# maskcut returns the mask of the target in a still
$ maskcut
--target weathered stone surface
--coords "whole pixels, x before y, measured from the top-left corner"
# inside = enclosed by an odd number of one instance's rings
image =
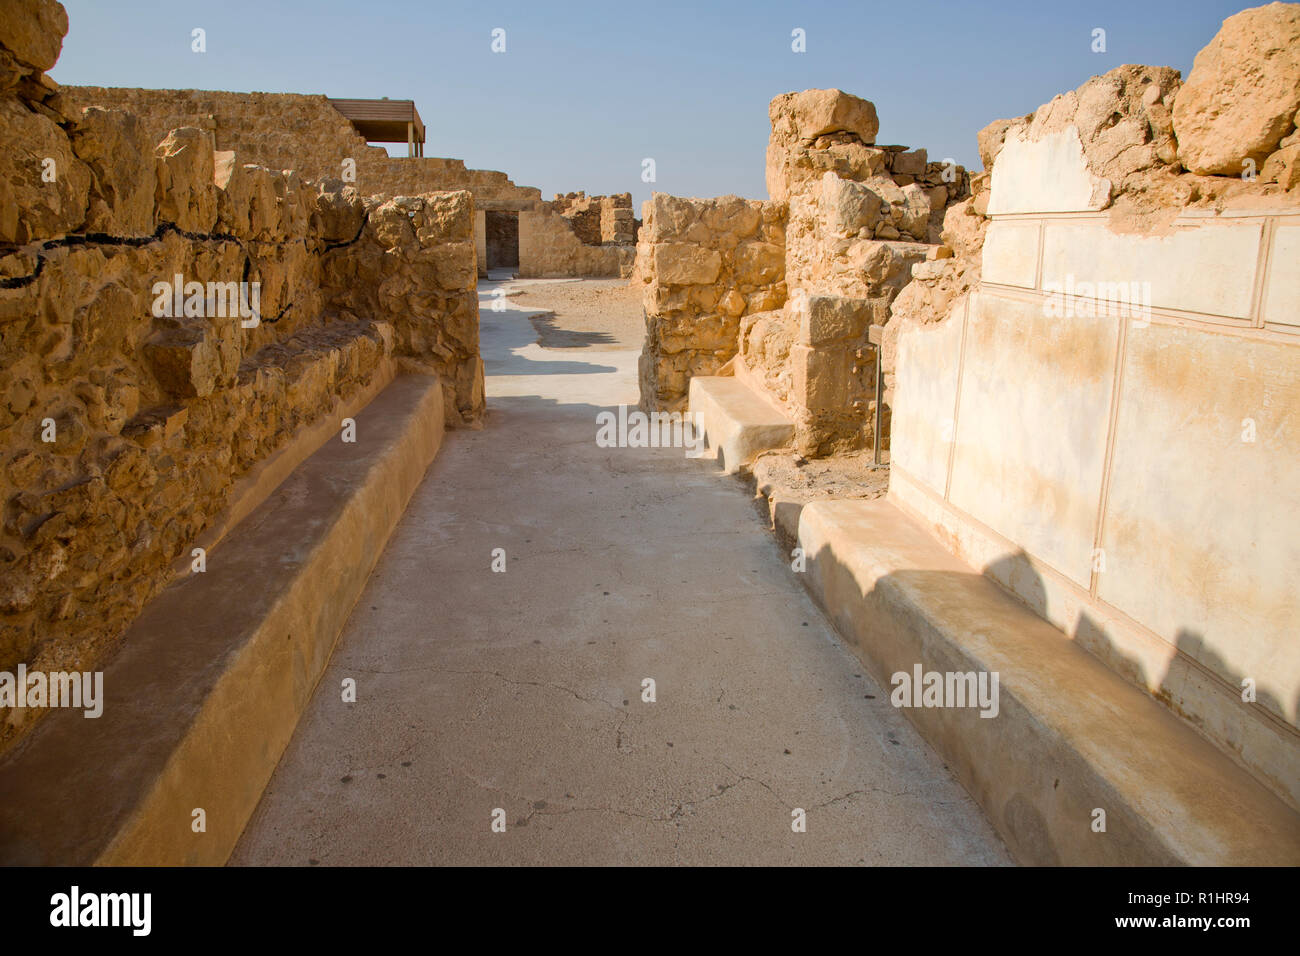
[[[1300,143],[1283,147],[1269,156],[1260,172],[1260,180],[1266,183],[1276,182],[1285,189],[1293,189],[1300,185]]]
[[[839,342],[852,342],[856,344],[871,323],[872,311],[869,300],[850,299],[838,296],[808,295],[797,297],[791,301],[791,312],[799,323],[798,343],[814,347],[830,345]]]
[[[220,370],[219,354],[214,341],[202,328],[190,326],[161,332],[146,342],[144,351],[162,387],[169,396],[179,399],[205,397],[213,392]]]
[[[393,329],[393,351],[406,362],[435,371],[443,381],[446,400],[444,410],[450,425],[478,425],[484,410],[482,367],[478,354],[477,268],[473,232],[474,210],[472,193],[462,191],[413,197],[370,197],[367,223],[356,243],[329,255],[326,261],[327,304],[330,309],[349,316],[382,321]]]
[[[1197,54],[1192,70],[1173,105],[1173,122],[1177,135],[1179,157],[1190,172],[1240,176],[1245,161],[1252,160],[1257,170],[1294,126],[1294,117],[1300,105],[1300,4],[1278,2],[1245,10],[1225,20],[1217,35]]]
[[[152,163],[140,161],[142,157],[150,157],[153,147],[143,126],[135,116],[120,110],[105,110],[93,107],[83,110],[76,123],[71,140],[76,155],[88,166],[92,176],[89,211],[85,226],[87,231],[123,236],[153,233],[156,176]]]
[[[630,275],[639,223],[634,218],[630,192],[601,197],[571,192],[544,203],[537,188],[515,185],[504,172],[467,169],[462,160],[430,157],[390,157],[384,149],[371,146],[325,97],[313,95],[66,87],[59,96],[69,110],[90,106],[121,109],[138,116],[155,144],[176,128],[191,127],[210,132],[216,152],[234,155],[235,166],[258,165],[270,171],[277,201],[277,239],[298,232],[297,217],[307,217],[315,234],[335,243],[354,239],[361,225],[354,202],[299,196],[304,179],[340,184],[325,191],[331,197],[351,188],[358,196],[409,197],[469,190],[483,205],[476,207],[480,230],[486,233],[485,212],[518,217],[518,262],[509,261],[528,276]],[[485,275],[489,258],[484,240],[478,254],[480,274]],[[0,90],[5,88],[3,61],[0,57]],[[225,184],[239,190],[237,174]],[[23,80],[19,69],[13,82]]]
[[[810,89],[802,91],[784,94],[773,99],[769,107],[769,114],[774,129],[788,125],[794,135],[806,143],[826,134],[842,132],[852,133],[864,144],[873,144],[879,128],[875,107],[871,102],[836,89]]]
[[[1032,119],[1032,114],[1018,119],[1002,119],[996,120],[981,130],[977,135],[977,147],[985,172],[991,172],[995,160],[1002,147],[1007,133],[1010,129],[1028,124]]]
[[[310,231],[321,238],[330,241],[347,241],[356,237],[362,226],[365,208],[356,189],[337,179],[328,179],[319,183],[310,217]]]
[[[721,255],[717,250],[704,248],[692,243],[678,242],[655,245],[653,253],[653,267],[661,282],[672,285],[710,285],[717,279],[722,267]]]
[[[91,178],[89,170],[75,155],[65,133],[49,118],[33,111],[16,97],[0,96],[0,241],[22,244],[39,239],[47,239],[78,230],[85,222]]]
[[[1178,72],[1172,68],[1125,65],[1093,78],[1075,90],[1058,96],[1035,111],[1027,124],[1006,129],[1004,142],[1014,135],[1020,142],[1030,144],[1077,135],[1088,173],[1097,181],[1090,204],[1103,209],[1137,174],[1177,163],[1172,123],[1167,105],[1171,98],[1181,97]]]
[[[173,130],[155,149],[158,159],[155,197],[158,219],[173,223],[182,230],[198,233],[211,232],[217,219],[213,136],[208,132],[192,127]]]
[[[769,104],[771,131],[767,152],[766,180],[769,193],[773,200],[786,199],[797,187],[797,183],[819,179],[823,171],[831,170],[851,178],[863,178],[883,171],[885,159],[883,152],[872,148],[879,127],[875,107],[868,101],[839,90],[807,90],[775,97]]]
[[[715,199],[684,199],[657,193],[646,203],[632,282],[642,287],[647,327],[646,343],[640,362],[641,404],[648,410],[680,410],[685,403],[691,376],[713,373],[737,352],[739,331],[749,314],[779,307],[785,300],[784,268],[785,204],[759,202],[726,195]]]
[[[0,277],[18,280],[0,291],[0,620],[0,670],[92,669],[111,652],[128,624],[171,578],[173,564],[224,512],[236,481],[287,444],[297,431],[358,396],[395,363],[439,372],[453,422],[475,422],[483,410],[482,364],[478,357],[472,196],[468,193],[407,198],[380,213],[363,233],[364,204],[354,189],[336,182],[321,189],[295,172],[246,164],[231,150],[215,157],[210,129],[176,128],[161,141],[129,111],[93,108],[60,114],[55,85],[22,79],[16,88],[0,77],[0,243],[26,245],[0,256]],[[239,314],[216,314],[214,288],[225,297],[245,279],[261,287],[261,322],[245,328]],[[0,714],[0,749],[9,745],[32,723],[40,709]],[[167,291],[178,275],[183,287],[181,313]],[[398,223],[401,242],[381,243],[384,226]],[[76,242],[37,246],[40,241],[83,232]],[[151,238],[157,220],[182,228]],[[0,74],[18,61],[0,49]]]
[[[0,9],[0,45],[6,48],[20,62],[41,71],[50,70],[58,60],[63,39],[68,30],[68,19],[66,11],[56,0],[8,0]]]
[[[217,229],[221,232],[235,235],[245,239],[271,241],[279,238],[279,219],[275,186],[271,171],[259,166],[239,163],[235,152],[222,151],[214,153],[214,184],[217,190]]]
[[[856,235],[860,229],[866,228],[873,231],[879,219],[882,204],[887,200],[879,191],[865,184],[851,182],[828,172],[822,179],[821,201],[827,220],[827,227],[831,232],[844,236]],[[902,199],[901,192],[897,198]]]

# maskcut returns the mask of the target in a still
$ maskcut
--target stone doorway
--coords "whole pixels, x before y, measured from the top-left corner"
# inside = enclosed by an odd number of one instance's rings
[[[517,269],[519,265],[519,216],[517,211],[496,211],[490,210],[485,212],[486,254],[486,269],[508,268]]]

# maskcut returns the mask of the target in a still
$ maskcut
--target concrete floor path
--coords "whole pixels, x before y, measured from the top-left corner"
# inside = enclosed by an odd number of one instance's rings
[[[1006,850],[977,807],[843,644],[801,585],[742,485],[676,449],[598,448],[596,412],[637,401],[636,352],[622,348],[541,348],[523,310],[492,311],[495,290],[529,286],[519,281],[481,284],[481,318],[489,410],[484,430],[452,432],[408,507],[337,645],[333,658],[234,856],[234,864],[1008,864]],[[357,701],[344,704],[340,688],[348,676],[356,680]],[[806,811],[806,833],[791,830],[794,809]],[[497,548],[505,550],[506,572],[490,570]],[[655,703],[642,701],[645,678],[655,680]]]

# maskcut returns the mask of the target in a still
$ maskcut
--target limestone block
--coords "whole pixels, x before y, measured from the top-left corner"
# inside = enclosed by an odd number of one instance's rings
[[[712,283],[717,280],[722,268],[722,259],[719,251],[703,248],[692,243],[674,242],[660,244],[653,247],[653,267],[660,281],[667,284],[683,285]]]
[[[822,295],[805,295],[796,297],[787,307],[798,323],[798,342],[802,345],[820,347],[839,342],[861,345],[868,325],[871,324],[872,310],[868,300]]]
[[[834,234],[842,236],[855,235],[862,228],[874,229],[880,215],[883,198],[879,192],[865,184],[847,181],[828,171],[822,178],[820,204],[827,228]]]
[[[837,89],[810,89],[774,97],[769,106],[769,114],[773,127],[789,125],[800,140],[809,141],[826,134],[843,131],[853,133],[865,144],[873,144],[879,127],[875,104]]]
[[[422,244],[432,239],[445,240],[464,240],[473,238],[473,193],[464,190],[426,196],[421,213],[417,218],[417,233]]]
[[[145,354],[160,385],[172,397],[182,399],[207,396],[213,391],[220,373],[220,354],[216,344],[204,329],[192,326],[161,330],[145,343]]]
[[[347,185],[337,178],[320,181],[309,219],[309,229],[311,233],[327,241],[347,241],[353,239],[361,229],[364,212],[364,207],[355,188]]]
[[[202,234],[211,233],[217,218],[215,177],[214,139],[212,133],[189,126],[171,131],[154,151],[158,158],[155,200],[158,218],[162,221],[174,223],[181,230]]]
[[[1261,170],[1259,178],[1263,182],[1276,182],[1285,189],[1293,189],[1300,185],[1300,143],[1282,147],[1268,157]]]
[[[719,303],[719,307],[723,313],[734,318],[740,316],[746,310],[746,301],[743,295],[734,289],[727,291]]]
[[[307,227],[313,202],[310,189],[298,172],[292,169],[271,171],[271,184],[276,200],[273,216],[267,216],[274,238],[279,241],[303,235]]]
[[[735,250],[734,273],[735,279],[739,284],[752,285],[768,284],[783,276],[785,264],[785,252],[784,247],[771,243],[756,241],[742,242]]]
[[[150,448],[162,443],[166,443],[181,432],[187,422],[189,415],[188,409],[178,405],[167,405],[154,407],[142,412],[126,423],[122,430],[123,437],[129,438],[143,448]]]
[[[928,159],[926,149],[920,148],[915,150],[895,153],[892,160],[891,169],[892,174],[902,174],[916,176],[920,176],[924,174]]]
[[[1200,174],[1241,175],[1244,160],[1253,159],[1257,169],[1290,131],[1300,102],[1300,4],[1277,2],[1245,10],[1223,21],[1221,29],[1195,59],[1192,70],[1174,102],[1172,113],[1181,161],[1190,171]]]
[[[743,237],[748,236],[755,232],[762,221],[762,217],[758,202],[727,196],[710,202],[703,210],[700,221],[712,234],[732,234]]]
[[[435,247],[435,267],[438,283],[444,290],[475,290],[477,280],[476,251],[473,242],[468,239],[456,242],[448,242]]]
[[[60,54],[62,41],[68,30],[68,16],[62,5],[54,0],[7,0],[0,10],[0,45],[10,51],[17,60],[40,71],[50,70],[55,64]]]
[[[72,147],[79,159],[86,163],[92,175],[89,212],[85,227],[87,231],[123,236],[151,234],[154,229],[154,197],[156,177],[152,155],[152,144],[144,126],[135,115],[121,110],[107,110],[90,107],[83,110],[75,125],[71,137]]]
[[[22,244],[79,230],[85,221],[91,180],[90,170],[75,155],[63,130],[46,116],[31,111],[15,97],[0,97],[0,241]]]
[[[279,230],[278,202],[272,172],[266,168],[250,164],[240,164],[234,151],[221,151],[214,154],[214,183],[217,189],[218,230],[244,239],[270,241],[275,239]]]
[[[864,148],[873,144],[879,126],[874,104],[838,90],[806,90],[777,96],[768,104],[771,127],[766,159],[766,180],[769,193],[773,200],[785,200],[801,182],[817,179],[827,170],[858,176],[879,172],[883,162],[883,156]]]
[[[393,250],[416,246],[417,242],[411,214],[395,199],[389,199],[377,207],[370,210],[369,214],[374,236],[385,249]]]
[[[790,348],[793,382],[792,398],[797,404],[814,412],[826,410],[840,410],[849,407],[858,393],[854,377],[854,352],[844,348],[812,348],[797,343]]]
[[[944,244],[952,248],[957,256],[965,256],[978,252],[982,246],[988,219],[975,213],[973,198],[949,206],[945,212],[941,237]]]
[[[930,200],[924,187],[916,183],[902,186],[903,202],[897,209],[899,230],[905,234],[922,241],[927,238],[928,222],[931,212]]]

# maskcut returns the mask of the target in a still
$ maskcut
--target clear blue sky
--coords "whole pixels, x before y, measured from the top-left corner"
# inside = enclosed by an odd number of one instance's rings
[[[538,186],[544,195],[581,189],[598,194],[631,191],[638,205],[652,189],[690,197],[734,193],[763,199],[768,100],[779,93],[813,87],[838,87],[874,101],[881,119],[879,142],[926,147],[934,160],[950,156],[977,170],[976,132],[994,119],[1026,113],[1055,95],[1125,62],[1174,66],[1187,75],[1196,52],[1210,40],[1224,18],[1250,4],[1212,0],[1057,0],[822,2],[626,0],[500,3],[382,0],[65,0],[71,27],[53,77],[63,84],[315,93],[338,97],[413,98],[428,128],[426,155],[463,158],[470,167],[503,170],[518,184]],[[642,158],[656,159],[658,181],[651,187],[640,180]],[[191,29],[206,29],[207,53],[191,52]],[[505,28],[507,52],[491,53],[491,30]],[[1092,30],[1106,29],[1107,53],[1091,52]],[[806,30],[807,52],[791,52],[791,30]]]

